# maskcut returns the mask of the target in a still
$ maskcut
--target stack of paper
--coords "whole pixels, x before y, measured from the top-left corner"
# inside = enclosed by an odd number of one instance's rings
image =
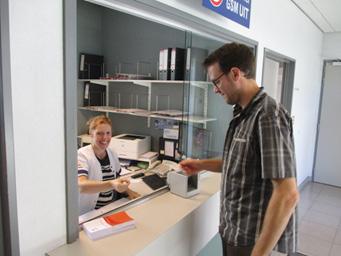
[[[130,217],[126,212],[122,211],[105,217],[100,218],[87,222],[83,224],[83,229],[90,239],[95,240],[117,233],[127,230],[135,228],[135,220]]]
[[[151,159],[158,156],[158,152],[154,152],[151,151],[147,152],[141,155],[140,158]]]
[[[161,110],[159,111],[153,111],[152,114],[154,114],[164,116],[176,117],[186,115],[187,113],[180,110]]]

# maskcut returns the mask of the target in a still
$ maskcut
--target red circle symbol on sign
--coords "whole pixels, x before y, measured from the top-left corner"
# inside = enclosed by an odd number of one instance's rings
[[[210,2],[214,7],[218,7],[222,4],[223,0],[210,0]]]

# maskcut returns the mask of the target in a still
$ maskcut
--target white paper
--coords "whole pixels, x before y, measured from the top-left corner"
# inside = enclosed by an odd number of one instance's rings
[[[121,171],[120,175],[122,176],[128,174],[132,173],[131,172],[131,171],[123,167],[121,167]]]
[[[164,155],[172,157],[174,157],[174,142],[170,141],[165,141],[165,145],[164,147],[165,151]]]

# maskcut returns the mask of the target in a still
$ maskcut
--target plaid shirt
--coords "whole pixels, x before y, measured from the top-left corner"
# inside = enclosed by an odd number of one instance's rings
[[[244,110],[235,105],[234,112],[234,117],[230,123],[225,140],[221,188],[220,221],[219,231],[224,241],[230,245],[239,246],[253,245],[259,236],[265,214],[273,189],[271,180],[281,178],[296,177],[296,169],[292,125],[291,118],[284,108],[261,89]],[[274,250],[285,253],[296,252],[297,230],[296,215],[295,211]]]

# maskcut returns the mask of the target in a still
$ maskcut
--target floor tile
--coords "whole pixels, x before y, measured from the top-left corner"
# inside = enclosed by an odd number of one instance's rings
[[[324,241],[309,235],[301,233],[299,233],[298,240],[298,251],[301,253],[311,256],[327,256],[329,253],[331,249],[332,245],[332,243]]]
[[[311,182],[307,184],[300,192],[300,200],[298,206],[298,219],[299,223],[298,227],[299,233],[299,238],[298,251],[308,256],[341,256],[341,188],[330,186],[323,184]]]
[[[341,188],[337,187],[329,186],[327,186],[323,188],[320,193],[321,195],[325,195],[339,198],[341,197]]]
[[[341,245],[333,245],[333,246],[330,252],[329,256],[340,256],[341,254]]]
[[[303,207],[310,207],[315,201],[318,196],[317,196],[313,198],[310,194],[304,193],[306,194],[300,194],[299,202],[298,204]]]
[[[324,241],[331,242],[331,244],[334,240],[337,230],[334,226],[334,228],[328,226],[313,222],[303,220],[299,225],[299,232],[302,233],[309,235]]]
[[[308,190],[304,189],[301,191],[300,192],[300,199],[305,202],[310,201],[314,201],[320,194],[321,193],[317,193],[310,191],[312,190],[306,189]]]
[[[339,245],[341,245],[341,229],[338,229],[333,243]]]
[[[285,256],[287,255],[279,252],[273,251],[271,254],[271,256]]]
[[[302,190],[302,191],[306,191],[310,193],[312,193],[319,194],[326,186],[326,185],[319,183],[311,182],[307,184],[306,185]]]
[[[313,222],[321,224],[332,227],[338,227],[340,222],[341,217],[338,217],[328,214],[317,211],[315,211],[310,209],[304,216],[302,219],[302,221],[304,220]]]
[[[341,217],[341,205],[339,206],[338,206],[335,204],[333,204],[328,201],[315,201],[312,205],[310,209],[311,210],[312,210],[324,213],[335,216],[336,217]]]
[[[271,254],[271,256],[287,256],[287,254],[284,254],[279,252],[273,251]],[[297,252],[293,255],[291,256],[307,256],[307,255]]]
[[[307,212],[308,212],[309,208],[306,208],[298,207],[297,211],[298,213],[298,222],[300,223],[303,219],[303,218]]]
[[[321,194],[317,196],[314,200],[314,202],[318,201],[319,202],[325,202],[333,205],[337,207],[341,207],[341,197],[334,196],[330,195],[324,194],[321,193]]]

